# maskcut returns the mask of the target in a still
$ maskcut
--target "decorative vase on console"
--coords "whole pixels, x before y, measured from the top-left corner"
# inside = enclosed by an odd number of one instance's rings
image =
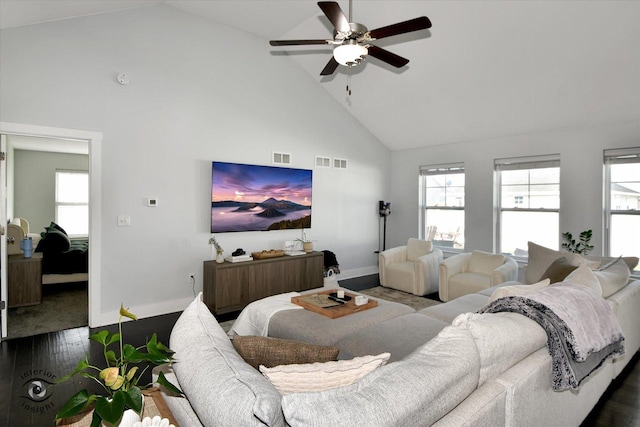
[[[215,259],[217,263],[224,263],[224,250],[217,241],[217,239],[213,236],[209,239],[209,243],[211,247],[211,258],[214,259],[214,249],[215,251]]]

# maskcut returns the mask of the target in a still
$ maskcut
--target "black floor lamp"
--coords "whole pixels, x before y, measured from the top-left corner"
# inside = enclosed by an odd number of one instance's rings
[[[386,248],[386,230],[387,218],[390,214],[391,212],[390,207],[391,203],[389,202],[379,201],[379,216],[384,219],[383,220],[383,241],[382,250],[383,252]]]

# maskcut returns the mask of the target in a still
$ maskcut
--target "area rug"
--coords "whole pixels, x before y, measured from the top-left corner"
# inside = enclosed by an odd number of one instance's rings
[[[440,304],[442,303],[439,301],[417,296],[401,291],[380,286],[377,286],[372,288],[359,291],[358,292],[369,296],[373,298],[377,298],[400,303],[407,305],[417,310]],[[220,323],[221,327],[227,332],[236,320],[230,320]]]
[[[86,283],[72,284],[48,285],[43,287],[43,297],[42,304],[30,306],[13,308],[9,309],[7,326],[9,339],[25,337],[88,325],[88,298],[87,287]]]

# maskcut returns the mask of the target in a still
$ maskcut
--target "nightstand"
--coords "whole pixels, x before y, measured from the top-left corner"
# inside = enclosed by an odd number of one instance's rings
[[[31,258],[24,258],[23,254],[8,255],[8,306],[9,308],[40,304],[42,301],[42,253],[34,253]]]

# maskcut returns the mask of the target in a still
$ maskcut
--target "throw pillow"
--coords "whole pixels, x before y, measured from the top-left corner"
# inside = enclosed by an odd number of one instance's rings
[[[52,228],[48,228],[47,231],[39,243],[37,247],[36,252],[56,252],[56,253],[69,251],[70,247],[70,241],[68,236],[56,229]]]
[[[591,289],[595,292],[601,297],[603,293],[600,283],[594,273],[586,264],[582,264],[564,279],[563,283],[570,283],[584,286]]]
[[[532,242],[528,242],[528,260],[525,275],[525,282],[530,284],[538,282],[543,279],[543,274],[555,260],[561,257],[566,257],[571,264],[576,266],[584,262],[582,257],[576,254],[558,251],[538,245]]]
[[[390,353],[383,353],[379,355],[357,357],[350,360],[343,360],[320,363],[284,365],[268,368],[260,366],[260,371],[274,386],[282,395],[295,393],[318,392],[352,384],[371,372],[384,365],[390,357]]]
[[[602,289],[602,297],[607,298],[626,286],[630,277],[630,271],[626,263],[622,258],[618,258],[618,259],[593,272],[600,284]]]
[[[52,228],[57,230],[64,234],[64,235],[68,236],[68,233],[60,226],[56,223],[52,221],[48,227],[44,227],[48,230],[46,231],[50,231],[48,229]]]
[[[555,260],[546,270],[541,277],[543,279],[549,279],[551,283],[556,283],[561,282],[572,272],[578,268],[577,266],[571,264],[567,258],[563,256]]]
[[[471,255],[469,262],[468,270],[471,272],[488,274],[492,274],[493,271],[499,267],[504,264],[505,257],[500,254],[495,254],[474,250]]]
[[[431,241],[427,241],[414,238],[409,238],[407,246],[407,259],[410,261],[415,261],[420,257],[428,254],[432,252],[433,247]]]
[[[545,279],[537,283],[529,285],[520,285],[504,286],[496,289],[492,294],[489,299],[488,303],[492,302],[497,299],[505,297],[514,296],[522,296],[543,288],[547,287],[551,283],[549,279]]]
[[[280,365],[299,364],[334,361],[336,360],[339,352],[339,348],[331,346],[326,346],[314,345],[296,341],[276,338],[257,336],[241,336],[236,334],[233,338],[232,342],[239,355],[250,365],[258,370],[261,364],[268,368]]]

